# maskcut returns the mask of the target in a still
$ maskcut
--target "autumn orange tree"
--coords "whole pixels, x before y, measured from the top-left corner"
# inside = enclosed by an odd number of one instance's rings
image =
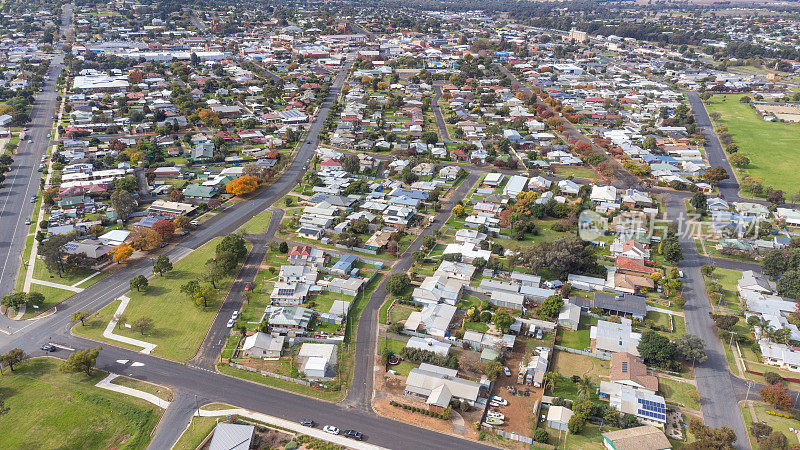
[[[217,128],[221,125],[221,121],[217,113],[208,108],[204,108],[199,111],[198,116],[203,123],[207,126],[213,128]]]
[[[243,176],[231,181],[227,184],[226,189],[227,193],[234,195],[241,196],[252,192],[257,189],[258,185],[258,178],[251,176]]]
[[[110,252],[112,257],[112,262],[120,263],[128,259],[132,254],[134,250],[132,246],[128,244],[124,243]]]
[[[153,224],[152,228],[155,232],[159,234],[162,240],[165,241],[169,240],[173,235],[175,231],[175,226],[172,221],[168,220],[159,220]]]
[[[131,233],[130,240],[132,248],[139,250],[149,250],[158,247],[163,241],[162,237],[155,229],[140,228]]]

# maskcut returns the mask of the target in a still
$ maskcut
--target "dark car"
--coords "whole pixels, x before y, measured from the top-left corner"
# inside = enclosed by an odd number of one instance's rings
[[[310,419],[302,419],[300,422],[301,425],[309,427],[315,427],[316,425],[314,421]]]
[[[167,247],[165,246],[170,245],[166,242],[164,242],[159,246],[162,248]]]
[[[360,432],[353,430],[345,430],[342,434],[346,437],[356,440],[361,441],[363,440],[363,434]]]
[[[45,344],[40,347],[41,349],[47,352],[52,352],[56,351],[56,347],[51,344],[47,343],[49,344]]]
[[[185,236],[189,234],[189,231],[185,230],[180,233],[180,236]]]

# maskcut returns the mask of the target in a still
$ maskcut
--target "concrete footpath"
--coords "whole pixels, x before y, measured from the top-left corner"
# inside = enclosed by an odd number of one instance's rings
[[[116,334],[113,331],[117,325],[119,316],[124,312],[131,299],[124,295],[119,298],[121,303],[115,312],[114,316],[108,324],[103,332],[103,337],[139,347],[142,347],[141,353],[148,354],[158,345],[136,339]]]
[[[110,390],[142,399],[159,407],[165,409],[169,408],[170,402],[162,399],[155,395],[146,392],[131,388],[111,383],[111,381],[119,377],[119,375],[114,374],[110,374],[95,385],[100,388]]]

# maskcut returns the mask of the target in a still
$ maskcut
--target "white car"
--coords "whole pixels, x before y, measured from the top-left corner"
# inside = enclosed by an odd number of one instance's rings
[[[340,432],[340,430],[336,427],[331,425],[327,425],[323,427],[323,431],[334,435],[338,435]]]
[[[227,328],[231,328],[233,327],[235,323],[235,319],[231,318],[227,323]]]
[[[239,315],[239,311],[234,311],[232,314],[231,319],[235,320],[237,319]]]
[[[193,221],[190,221],[190,225],[194,226],[198,226],[199,224],[199,222],[195,220],[191,220]]]
[[[504,406],[508,405],[508,401],[499,396],[496,395],[492,397],[491,401],[499,404]]]
[[[511,377],[511,372],[509,368],[506,366],[503,367],[503,368],[505,376]]]
[[[497,419],[504,420],[505,418],[504,414],[494,411],[490,411],[487,413],[487,417],[489,418],[493,418]]]

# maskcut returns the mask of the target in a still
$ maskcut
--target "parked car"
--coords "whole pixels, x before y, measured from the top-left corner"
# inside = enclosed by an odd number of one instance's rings
[[[160,248],[163,248],[167,246],[168,245],[170,244],[168,242],[164,242],[160,244]]]
[[[340,432],[338,428],[334,426],[330,425],[327,425],[323,427],[323,431],[334,435],[338,435]]]
[[[492,397],[491,401],[492,401],[504,406],[508,405],[508,401],[499,396],[496,395]]]
[[[235,320],[238,319],[239,315],[239,311],[234,311],[232,314],[231,319]]]
[[[31,220],[30,219],[26,219],[25,224],[25,225],[29,225],[31,224]]]
[[[31,199],[30,203],[35,203],[36,201],[36,197],[35,195],[31,197]]]
[[[198,226],[199,224],[200,223],[196,220],[192,220],[191,222],[190,220],[190,225],[194,226]]]
[[[234,326],[235,320],[236,319],[231,318],[227,323],[227,328],[232,328]]]
[[[496,411],[490,411],[487,413],[487,417],[492,418],[496,418],[502,420],[504,420],[505,416],[501,413]]]
[[[180,234],[181,237],[185,236],[189,234],[189,231],[187,230],[185,230],[180,233]]]
[[[362,441],[363,439],[363,434],[360,432],[353,430],[345,430],[343,434],[344,436],[355,440]]]
[[[315,425],[316,425],[314,421],[310,419],[302,419],[300,422],[301,425],[309,427],[315,427]]]
[[[503,368],[505,376],[511,376],[511,372],[509,368],[506,366],[503,367]]]
[[[56,351],[56,347],[51,344],[48,343],[43,345],[40,347],[42,351],[43,350],[47,352],[52,352]]]

